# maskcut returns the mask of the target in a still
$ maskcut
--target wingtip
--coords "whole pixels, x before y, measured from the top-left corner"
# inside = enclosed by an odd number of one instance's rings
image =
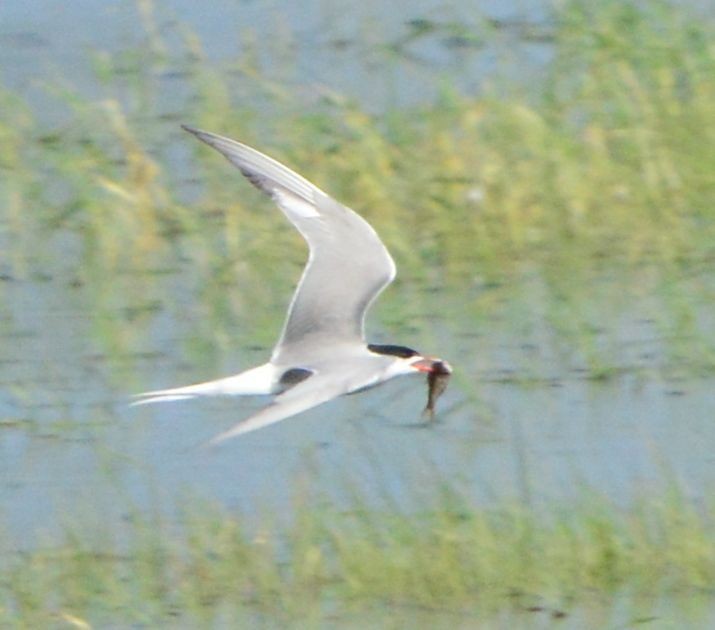
[[[207,133],[199,129],[185,124],[180,124],[181,128],[185,131],[190,133],[198,137],[202,137],[201,136],[206,134]]]
[[[223,433],[221,433],[204,442],[200,444],[199,449],[202,452],[206,453],[215,452],[218,448],[224,444],[224,442],[233,437],[236,437],[233,435],[229,435],[230,431]]]
[[[196,136],[198,139],[212,147],[218,149],[217,143],[223,140],[229,140],[209,131],[205,131],[202,129],[198,129],[189,125],[181,125],[181,127],[184,131],[188,131],[192,136]],[[235,140],[230,141],[235,143]]]
[[[199,444],[197,448],[198,452],[205,454],[211,453],[215,451],[217,447],[217,444],[214,439],[210,439]]]
[[[201,450],[208,451],[212,451],[226,442],[245,434],[256,430],[262,428],[262,424],[256,424],[251,422],[255,416],[240,422],[227,430],[220,433],[205,442],[201,446]]]

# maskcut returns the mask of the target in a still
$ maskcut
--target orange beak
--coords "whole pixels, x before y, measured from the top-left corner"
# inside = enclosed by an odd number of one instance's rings
[[[414,362],[410,365],[419,371],[427,373],[433,373],[436,363],[440,363],[440,360],[432,357],[424,357]]]

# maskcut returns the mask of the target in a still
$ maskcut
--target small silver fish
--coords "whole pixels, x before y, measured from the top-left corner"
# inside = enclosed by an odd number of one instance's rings
[[[428,398],[427,403],[422,415],[429,423],[435,420],[435,407],[437,399],[443,394],[446,389],[452,370],[448,363],[438,360],[433,363],[431,371],[427,374],[428,394]]]

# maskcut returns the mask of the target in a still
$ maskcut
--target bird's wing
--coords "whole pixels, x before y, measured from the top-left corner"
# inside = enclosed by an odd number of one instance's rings
[[[272,360],[289,363],[296,357],[304,358],[311,350],[346,342],[362,343],[365,313],[373,301],[395,276],[395,265],[388,251],[373,228],[355,212],[334,200],[304,178],[278,162],[247,146],[221,136],[187,127],[183,127],[220,152],[246,176],[252,184],[269,195],[306,240],[310,250],[309,259],[291,302],[280,340],[274,350]],[[279,412],[273,409],[265,418]],[[266,423],[274,421],[262,419]]]
[[[227,440],[252,431],[263,428],[340,396],[346,392],[345,381],[332,378],[330,374],[323,375],[316,374],[274,398],[272,403],[257,412],[228,430],[214,437],[208,442],[206,446],[214,446]]]

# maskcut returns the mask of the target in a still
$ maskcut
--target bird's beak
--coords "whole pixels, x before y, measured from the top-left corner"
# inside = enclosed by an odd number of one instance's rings
[[[452,370],[450,365],[446,362],[434,357],[423,357],[411,363],[412,367],[419,371],[427,373],[432,373],[436,372],[442,374],[451,374]]]

